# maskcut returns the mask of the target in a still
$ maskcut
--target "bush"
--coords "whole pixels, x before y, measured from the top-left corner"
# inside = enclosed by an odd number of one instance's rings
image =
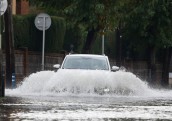
[[[84,41],[85,35],[86,37],[85,33],[85,29],[81,26],[77,26],[73,27],[69,25],[68,25],[66,29],[66,33],[65,35],[63,49],[66,51],[70,52],[71,50],[71,45],[73,45],[73,51],[77,53],[81,53],[83,47]]]
[[[42,40],[43,32],[37,29],[35,26],[34,22],[36,15],[27,15],[23,16],[19,15],[15,15],[14,17],[13,15],[14,37],[14,44],[15,48],[28,47],[29,50],[34,51],[41,51],[42,49]],[[61,49],[62,51],[63,45],[64,37],[66,29],[66,24],[64,19],[60,17],[51,16],[52,23],[49,29],[45,31],[45,51],[48,52],[59,52]]]

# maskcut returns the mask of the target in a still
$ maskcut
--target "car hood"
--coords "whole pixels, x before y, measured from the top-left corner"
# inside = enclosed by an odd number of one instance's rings
[[[102,76],[106,76],[104,75],[108,74],[112,72],[105,70],[91,70],[77,69],[59,69],[57,72],[57,74],[65,74],[67,77],[67,75],[70,76],[70,75],[75,76],[83,76],[81,77],[86,76],[97,76],[95,75]]]

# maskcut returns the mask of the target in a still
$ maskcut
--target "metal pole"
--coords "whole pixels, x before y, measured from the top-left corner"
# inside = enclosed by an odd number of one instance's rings
[[[2,57],[3,59],[2,48],[2,43],[1,30],[1,12],[3,12],[1,8],[0,9],[0,97],[4,97],[5,95],[5,86],[4,88],[5,84],[4,86],[3,72],[3,67],[2,62],[3,64],[3,60]],[[1,0],[0,0],[0,4],[2,5],[1,1],[2,2]],[[2,6],[1,5],[1,7],[2,7]]]
[[[3,58],[2,50],[2,46],[1,41],[2,43],[1,32],[1,15],[0,17],[0,97],[4,97],[5,95],[5,86],[4,88],[5,84],[4,86],[3,72],[3,66],[2,65],[3,61],[2,57]]]
[[[44,56],[45,42],[45,21],[46,17],[43,17],[43,37],[42,50],[42,70],[44,70]]]
[[[104,29],[102,32],[102,55],[104,55]]]
[[[1,15],[0,17],[0,51],[2,47],[1,41],[2,43],[1,36]]]
[[[0,52],[1,50],[2,46],[1,42],[2,44],[1,35],[1,13],[2,11],[0,7]],[[0,0],[0,4],[3,4],[1,2],[3,1]]]
[[[2,42],[1,35],[1,26],[0,29],[0,51],[2,47],[2,43],[1,45]],[[0,27],[1,25],[1,16],[0,18]]]
[[[2,63],[3,59],[2,61],[2,52],[1,47],[2,49],[2,45],[1,42],[2,44],[1,35],[1,13],[2,11],[0,7],[0,97],[4,97],[5,94],[4,91],[3,76]],[[0,5],[2,8],[1,4],[2,5],[1,1],[2,2],[1,0],[0,1]]]

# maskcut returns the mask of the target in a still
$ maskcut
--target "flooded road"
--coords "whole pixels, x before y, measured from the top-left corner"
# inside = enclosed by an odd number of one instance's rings
[[[108,96],[51,96],[44,96],[34,95],[36,96],[13,97],[7,97],[1,100],[0,107],[0,119],[9,120],[11,121],[19,119],[24,121],[27,120],[49,121],[56,120],[64,121],[69,120],[94,120],[100,121],[115,120],[168,120],[172,120],[172,99],[165,98],[145,97],[141,97],[117,96],[113,97],[106,95]]]
[[[32,75],[25,80],[17,89],[11,90],[6,90],[6,97],[0,100],[0,119],[7,121],[30,121],[34,120],[39,121],[100,121],[113,121],[120,120],[118,121],[135,120],[143,120],[147,121],[148,120],[152,121],[153,120],[157,121],[162,120],[168,121],[172,120],[172,90],[152,89],[148,87],[146,83],[142,81],[134,75],[132,73],[124,72],[113,73],[113,75],[108,77],[108,81],[105,82],[99,79],[103,79],[99,73],[96,73],[99,80],[97,83],[93,78],[92,82],[91,87],[86,85],[86,79],[80,83],[79,84],[78,80],[71,83],[66,84],[64,76],[60,78],[58,74],[57,75],[53,72],[48,71],[46,72],[40,72]],[[103,86],[101,85],[105,85],[105,93],[96,93],[92,92],[93,88],[97,88]],[[71,75],[70,80],[75,80]],[[62,83],[59,87],[55,81],[55,79],[58,84]],[[77,87],[74,87],[74,82]],[[61,79],[64,82],[60,82]],[[112,85],[115,83],[115,86]]]

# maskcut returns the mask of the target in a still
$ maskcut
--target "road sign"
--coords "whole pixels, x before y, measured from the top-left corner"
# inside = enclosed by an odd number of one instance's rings
[[[45,13],[41,13],[37,15],[35,19],[35,24],[36,28],[43,31],[43,36],[42,51],[42,70],[44,70],[44,55],[45,41],[45,30],[46,30],[50,27],[51,23],[51,19],[49,15]]]
[[[7,8],[8,2],[7,4],[7,0],[0,0],[0,15],[3,15],[5,12]]]
[[[49,15],[45,13],[41,13],[37,15],[35,19],[35,25],[37,29],[42,30],[45,28],[46,31],[50,26],[51,24],[51,19]]]

